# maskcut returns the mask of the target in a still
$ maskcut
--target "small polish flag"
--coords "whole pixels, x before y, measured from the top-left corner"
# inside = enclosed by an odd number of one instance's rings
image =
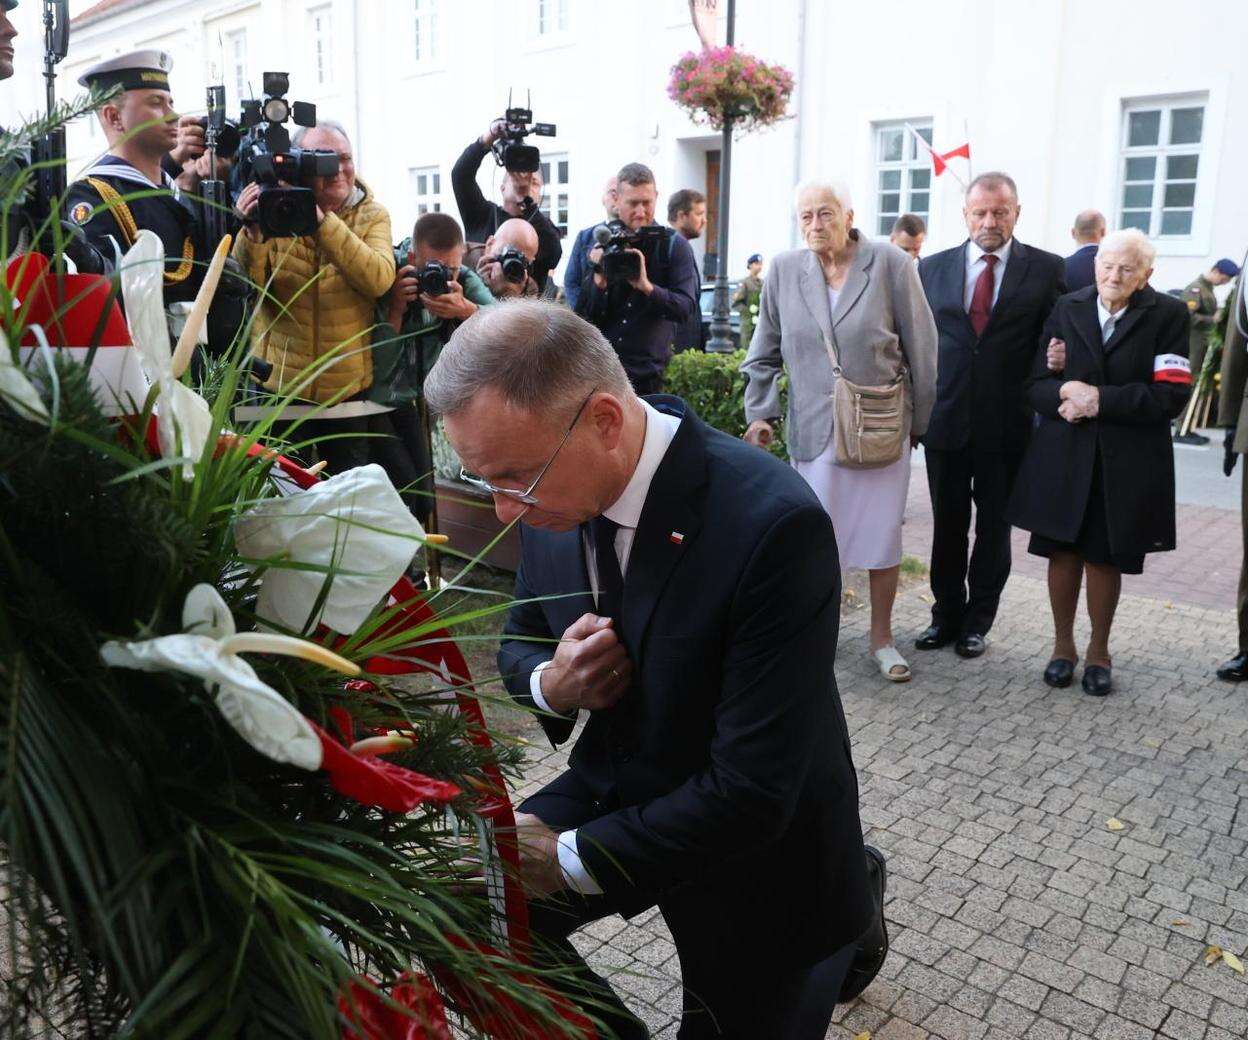
[[[669,539],[673,544],[678,545],[683,544],[684,534],[677,531],[672,531],[669,535]]]

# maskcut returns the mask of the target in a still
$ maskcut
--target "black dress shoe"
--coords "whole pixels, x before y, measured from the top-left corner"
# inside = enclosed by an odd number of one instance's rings
[[[1112,671],[1110,667],[1097,665],[1086,665],[1082,679],[1082,687],[1085,693],[1094,696],[1106,696],[1112,691]]]
[[[1216,674],[1218,679],[1230,682],[1241,682],[1248,678],[1248,652],[1241,652],[1218,667]]]
[[[882,852],[867,844],[864,848],[866,853],[868,881],[872,896],[874,913],[871,924],[867,931],[857,942],[854,958],[844,978],[837,1002],[843,1004],[855,999],[877,976],[887,956],[889,948],[889,938],[883,908],[887,882],[886,863]]]
[[[955,652],[960,656],[966,658],[975,658],[982,655],[988,646],[985,636],[975,633],[968,633],[958,638],[955,647]]]
[[[953,642],[956,637],[952,631],[937,625],[931,625],[914,641],[915,648],[921,650],[931,650],[943,648]]]
[[[1043,674],[1044,682],[1051,687],[1058,688],[1070,687],[1073,680],[1075,662],[1066,659],[1054,658],[1048,664]]]

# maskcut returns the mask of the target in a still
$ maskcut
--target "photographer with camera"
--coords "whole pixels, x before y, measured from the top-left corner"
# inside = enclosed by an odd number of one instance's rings
[[[309,419],[299,430],[300,435],[363,434],[377,406],[363,399],[374,381],[370,341],[378,300],[390,290],[396,274],[389,215],[355,173],[351,144],[344,128],[336,122],[321,120],[312,128],[300,127],[289,152],[263,155],[274,167],[295,177],[302,168],[326,170],[330,156],[335,157],[336,173],[309,176],[307,189],[261,183],[253,178],[242,190],[235,205],[245,224],[233,251],[254,283],[268,286],[252,328],[252,353],[273,368],[263,386],[278,393],[295,392],[299,398],[316,403],[333,402],[328,414]],[[369,444],[362,436],[322,441],[316,449],[333,473],[367,463]],[[303,217],[310,216],[309,233],[280,235],[265,232],[302,226]]]
[[[555,128],[536,123],[534,130],[526,129],[532,113],[527,110],[508,108],[508,117],[521,116],[519,120],[497,119],[482,136],[469,144],[454,165],[451,176],[453,191],[467,240],[481,243],[494,236],[509,218],[520,218],[530,223],[537,234],[538,250],[532,261],[530,273],[540,291],[545,288],[549,274],[558,264],[562,254],[559,231],[547,216],[538,209],[542,185],[539,169],[540,157],[536,148],[519,143],[529,132],[550,136]],[[492,153],[504,171],[501,187],[501,205],[486,199],[476,179],[481,162]]]
[[[674,230],[654,224],[657,189],[652,171],[640,163],[629,163],[617,173],[617,219],[594,229],[595,247],[588,253],[589,267],[575,311],[598,327],[616,350],[637,394],[659,393],[676,334],[698,306],[699,284],[694,254],[686,239]]]
[[[477,272],[495,298],[501,300],[524,296],[533,297],[540,295],[537,284],[531,272],[539,247],[538,236],[531,224],[519,217],[504,222],[495,234],[489,237],[483,245],[469,247],[464,261]]]

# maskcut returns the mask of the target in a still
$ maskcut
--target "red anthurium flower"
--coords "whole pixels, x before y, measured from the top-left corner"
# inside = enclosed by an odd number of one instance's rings
[[[321,740],[323,756],[322,767],[329,773],[331,783],[336,791],[363,804],[375,806],[394,812],[409,812],[424,803],[447,803],[462,793],[458,786],[393,764],[377,757],[359,757],[315,723],[310,723]]]
[[[410,1011],[410,1015],[389,1005],[373,990],[356,981],[351,984],[348,993],[340,995],[338,1006],[340,1012],[347,1021],[342,1033],[342,1040],[451,1040],[443,1003],[439,995],[426,977],[412,973],[404,973],[390,990],[389,997],[393,1002]]]

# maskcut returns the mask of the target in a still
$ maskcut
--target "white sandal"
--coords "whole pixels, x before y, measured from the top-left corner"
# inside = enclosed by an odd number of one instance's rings
[[[899,683],[911,681],[912,675],[909,664],[893,644],[871,651],[870,655],[876,663],[882,675],[890,681]],[[897,672],[893,669],[902,669]]]

